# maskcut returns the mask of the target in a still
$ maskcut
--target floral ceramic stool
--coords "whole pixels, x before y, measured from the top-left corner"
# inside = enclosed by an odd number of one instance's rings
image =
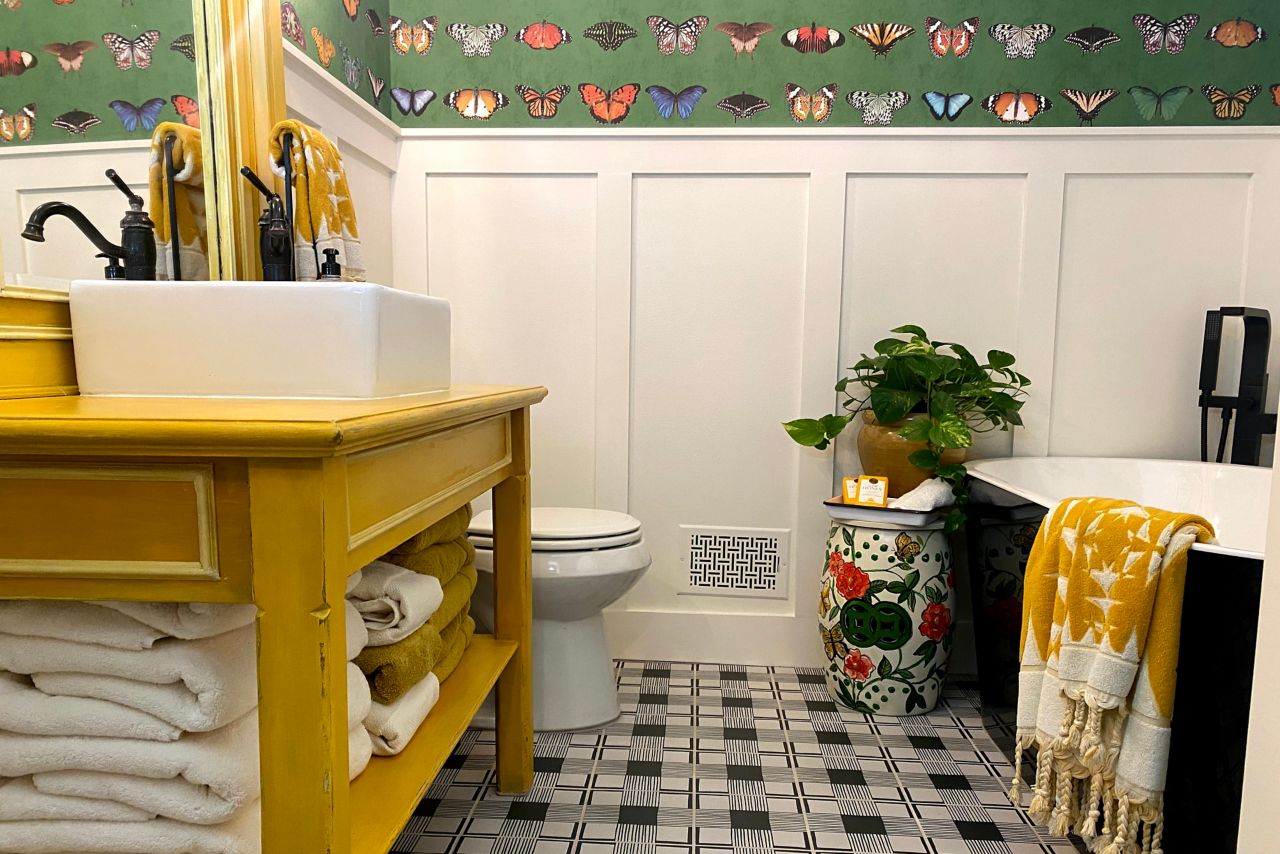
[[[952,644],[955,584],[950,544],[941,522],[923,528],[905,528],[864,521],[832,523],[820,593],[820,627],[828,664],[826,672],[828,689],[837,700],[864,713],[898,716],[927,713],[934,708],[939,697]]]

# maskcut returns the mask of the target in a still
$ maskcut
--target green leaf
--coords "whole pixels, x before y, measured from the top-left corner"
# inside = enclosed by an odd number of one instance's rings
[[[954,507],[948,514],[946,518],[944,529],[946,533],[955,533],[962,529],[965,525],[967,517],[965,511],[959,507]]]
[[[887,388],[881,386],[870,390],[870,401],[877,420],[881,425],[887,425],[895,423],[906,417],[923,399],[923,395],[918,392]]]
[[[907,589],[914,590],[919,582],[920,576],[919,571],[913,570],[905,577],[903,582]]]
[[[882,355],[893,355],[897,353],[907,346],[907,343],[899,339],[887,338],[877,342],[874,346],[875,352]]]
[[[1004,351],[996,350],[989,350],[987,358],[991,367],[999,370],[1007,368],[1013,365],[1016,361],[1014,356]]]
[[[820,449],[825,449],[829,443],[827,435],[822,423],[815,419],[797,419],[783,424],[784,428],[793,441],[803,446],[814,447]]]
[[[956,414],[956,402],[952,395],[943,390],[938,389],[934,389],[930,401],[930,414],[935,418],[940,418],[944,416]]]
[[[877,669],[878,675],[882,678],[887,678],[892,672],[893,669],[888,657],[881,659]]]
[[[834,439],[844,430],[853,419],[854,415],[841,415],[831,414],[825,416],[819,420],[820,425],[828,439]]]
[[[946,370],[945,364],[947,360],[933,355],[905,355],[902,360],[906,368],[930,383],[937,380],[943,376]]]
[[[906,711],[909,713],[918,707],[922,709],[926,706],[924,698],[918,691],[913,688],[908,695],[906,705]]]
[[[898,435],[907,440],[913,442],[927,442],[932,424],[932,420],[925,418],[918,418],[906,422],[902,428],[898,430]]]
[[[939,463],[939,458],[937,453],[927,449],[914,452],[908,458],[909,463],[916,467],[927,471],[936,469]]]
[[[843,540],[848,547],[853,547],[854,543],[854,538],[850,529],[846,527],[841,530]]]
[[[872,596],[885,591],[889,583],[882,579],[876,579],[878,580],[871,581],[868,587],[867,596]]]
[[[826,619],[830,621],[836,619],[839,613],[840,609],[837,605],[831,609],[828,613]]]
[[[962,464],[942,464],[936,470],[936,475],[944,480],[953,481],[958,481],[964,478],[967,474],[967,468]]]
[[[895,334],[909,334],[927,340],[929,337],[925,330],[919,326],[913,325],[904,325],[890,330]]]
[[[925,591],[926,599],[932,603],[941,603],[945,601],[945,595],[938,588],[926,586]]]
[[[934,658],[937,648],[937,643],[931,640],[926,640],[915,650],[914,655],[918,657],[923,658],[926,663]]]
[[[907,588],[902,581],[896,580],[886,584],[886,588],[887,592],[901,596],[907,592]]]

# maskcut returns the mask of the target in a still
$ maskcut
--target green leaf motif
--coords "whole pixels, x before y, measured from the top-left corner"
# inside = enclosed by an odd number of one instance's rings
[[[909,714],[917,708],[925,708],[926,704],[923,696],[919,691],[912,689],[908,695],[906,705],[906,710]]]
[[[920,578],[919,571],[913,570],[904,577],[903,583],[906,589],[910,590],[914,590],[918,583]]]
[[[854,539],[851,530],[847,527],[842,529],[842,537],[845,544],[852,548],[854,545]]]
[[[931,640],[926,640],[920,644],[915,651],[915,656],[923,659],[926,663],[932,660],[937,650],[937,643]]]
[[[888,658],[882,658],[877,668],[878,675],[882,678],[887,678],[892,673],[893,669],[891,664]]]
[[[902,601],[901,596],[907,592],[907,588],[903,582],[899,580],[895,580],[886,584],[886,589],[890,594],[899,594],[899,601]]]
[[[876,579],[878,580],[871,581],[868,587],[867,596],[870,597],[882,592],[887,588],[888,582],[882,579]]]

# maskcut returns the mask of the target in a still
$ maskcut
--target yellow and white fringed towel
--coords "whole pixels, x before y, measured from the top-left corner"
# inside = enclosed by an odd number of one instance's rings
[[[1090,841],[1090,850],[1107,854],[1158,853],[1162,851],[1163,806],[1187,554],[1192,543],[1212,540],[1213,528],[1201,517],[1143,507],[1129,501],[1074,497],[1059,504],[1042,523],[1026,570],[1021,648],[1015,775],[1010,797],[1019,803],[1022,752],[1034,746],[1038,751],[1031,817],[1057,837],[1073,832]]]
[[[150,214],[155,225],[155,238],[157,246],[157,280],[173,280],[172,239],[170,232],[170,205],[176,208],[181,276],[183,280],[206,280],[209,276],[207,227],[200,130],[181,123],[166,122],[156,126],[151,139],[151,156],[149,170]],[[166,138],[175,136],[171,159],[175,174],[174,199],[167,198],[167,181],[164,167]]]
[[[294,208],[295,278],[300,281],[316,281],[325,248],[338,250],[338,260],[343,268],[343,278],[348,281],[365,281],[366,271],[355,213],[341,156],[337,148],[318,130],[296,120],[285,120],[275,125],[270,140],[272,167],[277,175],[284,177],[284,136],[291,133],[293,139],[291,156],[294,179]]]

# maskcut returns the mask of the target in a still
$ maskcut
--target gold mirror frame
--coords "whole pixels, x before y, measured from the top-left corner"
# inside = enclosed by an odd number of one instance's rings
[[[269,153],[270,131],[275,124],[286,117],[280,7],[278,0],[192,0],[195,39],[199,47],[197,69],[197,100],[201,106],[202,149],[208,229],[210,278],[216,280],[257,280],[259,268],[256,226],[262,200],[239,173],[240,167],[248,165],[266,181],[283,189],[272,176]]]

